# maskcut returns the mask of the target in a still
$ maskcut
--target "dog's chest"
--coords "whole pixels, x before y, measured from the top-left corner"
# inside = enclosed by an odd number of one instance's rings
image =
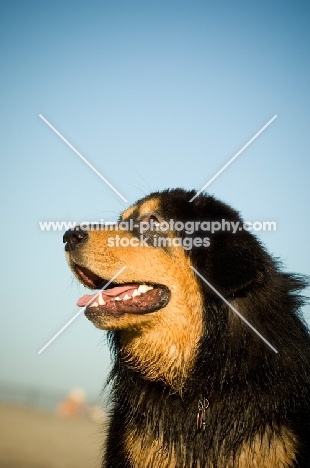
[[[126,448],[127,456],[133,468],[150,468],[154,467],[169,468],[176,468],[177,466],[174,451],[170,453],[164,448],[163,440],[162,437],[151,440],[133,433],[134,432],[128,432],[126,439]]]
[[[203,444],[199,444],[198,452],[194,442],[185,441],[181,431],[179,435],[179,440],[171,444],[165,443],[162,435],[154,436],[150,430],[148,434],[139,434],[138,428],[132,429],[126,432],[126,445],[127,458],[133,468],[152,468],[156,467],[167,468],[250,468],[292,468],[296,460],[295,456],[296,450],[296,440],[291,432],[284,427],[279,436],[272,435],[267,431],[262,437],[257,435],[251,442],[244,442],[236,454],[229,456],[229,458],[223,456],[219,448],[216,458],[216,462],[214,462],[214,458],[210,459],[203,447]]]

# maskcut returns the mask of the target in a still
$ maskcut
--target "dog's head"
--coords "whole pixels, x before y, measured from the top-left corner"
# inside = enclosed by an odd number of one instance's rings
[[[259,243],[250,233],[243,229],[242,220],[237,212],[211,196],[199,195],[194,201],[190,202],[195,193],[175,189],[154,193],[142,199],[123,212],[117,226],[94,227],[84,230],[77,228],[66,232],[64,239],[68,263],[76,278],[87,287],[93,289],[105,289],[98,294],[85,296],[79,300],[78,305],[86,306],[85,315],[99,328],[117,332],[120,338],[122,354],[125,359],[150,379],[173,382],[176,373],[186,374],[192,365],[199,340],[209,327],[205,312],[209,302],[220,300],[215,292],[197,275],[192,266],[227,300],[244,296],[249,291],[267,281],[273,263]]]

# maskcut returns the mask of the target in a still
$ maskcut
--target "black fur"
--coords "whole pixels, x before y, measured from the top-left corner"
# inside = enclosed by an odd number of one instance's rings
[[[279,351],[277,355],[237,317],[221,299],[217,297],[205,283],[198,278],[204,301],[204,333],[199,345],[194,369],[181,392],[176,392],[160,383],[151,383],[125,366],[120,355],[119,332],[108,332],[115,361],[110,378],[112,413],[107,443],[104,466],[108,468],[132,468],[124,451],[124,427],[136,426],[143,436],[146,451],[150,442],[162,435],[164,443],[161,449],[164,459],[169,458],[174,446],[177,467],[217,467],[218,453],[225,457],[227,466],[233,466],[233,457],[244,442],[249,441],[258,433],[263,435],[267,427],[276,433],[282,425],[297,435],[299,443],[298,458],[295,468],[305,468],[310,466],[310,341],[308,329],[300,314],[300,309],[305,301],[299,292],[308,285],[306,277],[283,273],[278,262],[271,257],[256,238],[247,231],[235,233],[223,232],[210,236],[210,248],[188,250],[192,265],[230,301],[235,300],[236,306],[247,320]],[[159,196],[161,200],[160,215],[166,219],[182,220],[242,220],[237,212],[210,196],[201,195],[191,203],[187,202],[196,194],[178,189],[152,194],[145,199]],[[201,432],[196,431],[197,402],[206,397],[210,404],[206,412],[206,430]]]

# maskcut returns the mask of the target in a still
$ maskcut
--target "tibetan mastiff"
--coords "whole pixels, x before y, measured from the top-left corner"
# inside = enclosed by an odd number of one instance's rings
[[[88,288],[98,290],[94,295],[86,295],[79,300],[78,305],[85,308],[85,315],[97,328],[107,330],[114,360],[111,376],[111,415],[102,468],[305,468],[310,466],[310,335],[300,311],[306,299],[299,294],[307,285],[307,278],[281,271],[279,262],[270,256],[258,240],[246,228],[238,212],[208,194],[201,194],[191,201],[196,192],[173,189],[154,193],[142,199],[123,212],[118,223],[113,226],[90,226],[86,229],[77,228],[67,231],[64,236],[65,248],[69,266],[78,280]]]

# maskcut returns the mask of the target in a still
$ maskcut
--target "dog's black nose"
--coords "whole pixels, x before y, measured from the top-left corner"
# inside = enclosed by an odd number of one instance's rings
[[[77,228],[67,230],[64,235],[63,238],[63,243],[66,243],[65,247],[65,251],[73,251],[79,243],[80,244],[82,241],[86,241],[88,237],[88,232],[77,227]]]

